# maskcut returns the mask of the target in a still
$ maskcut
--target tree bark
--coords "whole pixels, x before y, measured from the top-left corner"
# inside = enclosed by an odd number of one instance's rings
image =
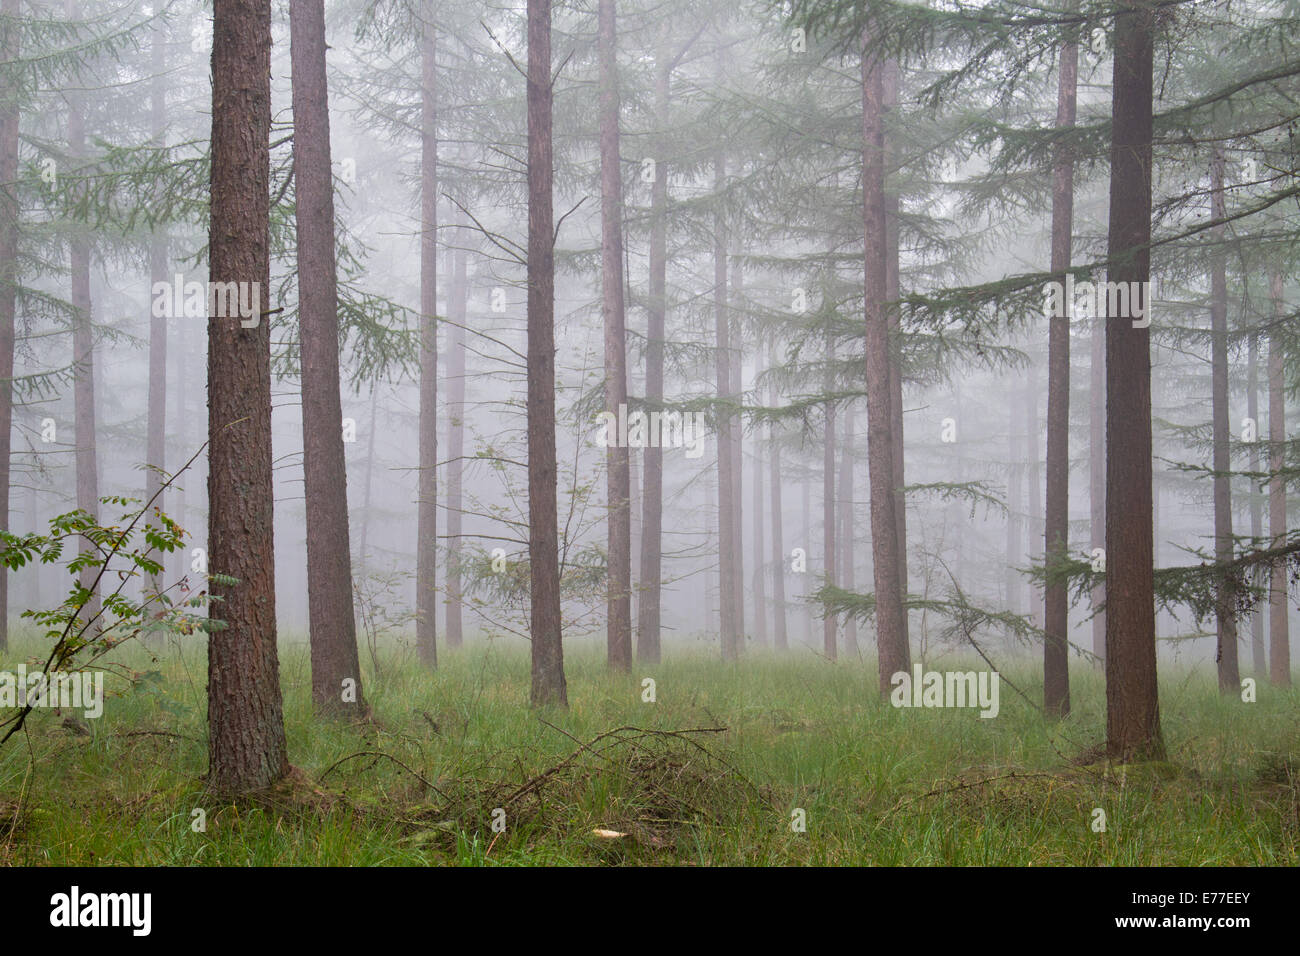
[[[333,191],[328,104],[324,10],[321,0],[290,0],[290,12],[294,171],[298,277],[309,626],[313,706],[320,715],[364,714],[367,710],[360,674],[353,595],[345,452],[343,443]]]
[[[826,402],[823,450],[823,571],[825,586],[833,587],[837,584],[836,553],[835,462],[835,433],[836,411],[833,402]],[[836,615],[823,611],[823,653],[828,660],[835,661],[837,657],[837,620]],[[834,348],[828,330],[825,356],[827,371],[823,379],[825,390],[829,393],[833,386],[830,369],[834,359]]]
[[[1019,570],[1025,554],[1023,528],[1023,474],[1022,439],[1019,431],[1022,408],[1020,402],[1013,402],[1009,409],[1007,501],[1008,510],[1006,532],[1006,604],[1009,611],[1020,614],[1024,609],[1022,576]]]
[[[561,626],[558,539],[554,345],[554,253],[551,52],[551,0],[527,0],[528,51],[527,84],[529,225],[528,252],[528,429],[530,600],[530,634],[532,645],[532,677],[531,700],[534,706],[556,705],[567,707]]]
[[[771,488],[773,595],[773,641],[775,650],[782,652],[788,650],[788,625],[785,598],[785,563],[787,559],[783,538],[783,494],[780,458],[780,446],[773,426],[770,435],[769,483]],[[772,391],[772,404],[776,403],[777,391],[774,385]]]
[[[1106,634],[1107,750],[1112,760],[1164,759],[1165,751],[1160,728],[1154,627],[1151,401],[1149,328],[1135,326],[1129,317],[1108,317],[1106,329],[1107,421],[1107,630]],[[1115,27],[1108,259],[1108,281],[1146,284],[1150,277],[1152,114],[1154,9],[1149,0],[1122,0]]]
[[[1261,469],[1260,442],[1263,436],[1259,421],[1259,341],[1257,336],[1251,335],[1248,346],[1247,395],[1247,414],[1256,431],[1255,440],[1249,444],[1249,470],[1257,475]],[[1261,679],[1268,674],[1267,650],[1264,635],[1264,613],[1262,607],[1256,606],[1250,615],[1253,672]],[[1250,534],[1256,547],[1261,540],[1263,535],[1262,500],[1254,477],[1246,483],[1249,506]]]
[[[616,20],[613,0],[598,0],[598,32],[601,192],[603,317],[604,321],[605,410],[617,418],[627,402],[627,369],[623,275],[622,200],[619,135],[619,100],[616,54]],[[607,664],[612,671],[629,671],[632,657],[630,596],[631,590],[629,452],[625,444],[615,441],[606,448],[607,524]]]
[[[890,307],[888,321],[891,339],[890,358],[890,413],[895,493],[895,518],[898,546],[899,584],[902,600],[906,602],[909,592],[905,479],[905,457],[902,389],[901,314],[898,307]],[[900,230],[899,225],[900,199],[897,183],[889,183],[888,174],[897,162],[887,127],[884,133],[884,161],[886,178],[885,203],[886,258],[885,300],[896,303],[900,295]],[[887,121],[889,113],[896,107],[899,98],[900,68],[897,60],[886,61],[882,78],[882,123]],[[900,623],[900,644],[910,646],[908,610],[904,602]],[[849,626],[853,627],[856,635],[856,621],[850,621]]]
[[[18,165],[20,109],[18,88],[12,86],[0,91],[0,496],[0,531],[9,531],[12,420],[16,301],[18,281],[17,259],[20,210],[16,193]],[[12,62],[18,59],[20,52],[18,21],[21,0],[0,0],[0,9],[5,25],[2,42],[4,60]],[[8,649],[8,570],[0,566],[0,652]]]
[[[868,410],[868,463],[879,669],[879,689],[882,697],[890,693],[892,673],[910,671],[910,649],[904,632],[897,515],[897,474],[894,461],[895,441],[893,434],[888,316],[885,308],[887,267],[886,214],[884,185],[883,66],[868,50],[865,36],[861,61],[863,144],[862,173],[863,178],[865,255],[864,274],[866,375]]]
[[[212,282],[257,283],[258,324],[245,328],[240,318],[209,316],[209,568],[213,574],[234,577],[238,584],[212,579],[209,617],[220,624],[210,634],[208,675],[209,785],[222,794],[265,789],[288,772],[276,643],[271,426],[270,327],[266,317],[269,291],[269,175],[271,11],[270,0],[214,0],[212,70],[213,86],[209,255]]]
[[[448,553],[446,571],[446,642],[449,649],[463,646],[463,589],[460,564],[462,551],[461,542],[463,523],[464,428],[466,379],[466,327],[468,316],[468,297],[467,254],[465,250],[458,250],[454,253],[450,312],[453,323],[448,362],[448,455],[447,514]]]
[[[837,567],[839,586],[852,593],[856,586],[855,566],[854,509],[854,497],[855,419],[853,405],[849,401],[844,408],[844,437],[841,449],[841,467],[838,494],[840,513],[840,532],[838,536],[841,555]],[[856,618],[847,614],[843,623],[845,653],[855,660],[859,655]]]
[[[1105,428],[1106,417],[1105,320],[1097,317],[1094,322],[1090,340],[1089,478],[1090,546],[1092,550],[1105,549],[1106,507],[1106,461]],[[1093,653],[1097,659],[1097,666],[1104,665],[1105,655],[1106,613],[1104,608],[1106,589],[1104,580],[1090,589],[1090,603],[1094,611],[1092,618]]]
[[[149,324],[149,361],[147,411],[145,502],[170,516],[162,490],[166,460],[167,317],[154,314],[151,308]],[[161,20],[153,25],[151,40],[151,67],[154,74],[150,88],[150,100],[152,145],[159,149],[165,147],[166,107],[165,54],[165,24]],[[151,285],[169,282],[167,234],[160,226],[151,236],[149,253]],[[150,577],[147,591],[150,595],[159,593],[163,587],[161,578],[156,575]]]
[[[1068,557],[1070,342],[1071,311],[1068,303],[1061,316],[1049,318],[1045,564],[1049,580],[1044,592],[1044,707],[1049,715],[1064,716],[1071,711],[1068,660],[1068,596],[1066,579],[1051,580]],[[1065,271],[1072,262],[1074,157],[1065,145],[1057,145],[1053,163],[1051,269],[1064,289]],[[1060,50],[1056,128],[1071,129],[1076,121],[1078,44],[1066,42]]]
[[[436,26],[430,21],[425,21],[422,28],[421,51],[421,158],[420,327],[419,461],[416,566],[416,640],[419,658],[426,668],[437,668],[436,576],[437,546],[437,384],[438,366],[437,333],[437,207],[438,191]]]
[[[1286,330],[1282,326],[1283,305],[1282,301],[1283,281],[1281,273],[1274,273],[1270,279],[1275,321],[1270,338],[1268,373],[1269,397],[1269,436],[1270,446],[1269,521],[1273,547],[1283,547],[1287,536],[1287,515],[1286,486],[1282,471],[1286,466],[1284,335]],[[1292,683],[1289,640],[1288,576],[1286,566],[1279,564],[1272,568],[1270,582],[1269,634],[1270,638],[1269,669],[1271,683],[1289,687]]]
[[[752,470],[753,497],[752,501],[753,519],[753,583],[755,631],[755,641],[758,646],[766,648],[769,644],[767,625],[767,600],[763,566],[765,547],[763,492],[761,443],[757,434],[753,443],[754,457]],[[761,360],[761,351],[756,350],[756,363]]]
[[[718,154],[714,160],[714,192],[718,206],[714,216],[714,294],[716,347],[715,364],[718,397],[724,404],[718,415],[718,495],[720,640],[723,660],[733,660],[738,654],[737,623],[735,619],[736,604],[732,592],[735,570],[736,541],[733,527],[734,511],[730,499],[734,485],[732,474],[734,466],[730,436],[731,413],[724,405],[731,399],[730,324],[728,312],[727,246],[725,220],[721,209],[722,195],[725,182],[725,167],[722,155]]]

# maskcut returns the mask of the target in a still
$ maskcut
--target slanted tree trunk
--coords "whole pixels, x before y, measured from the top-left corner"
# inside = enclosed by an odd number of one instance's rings
[[[1259,421],[1259,404],[1258,400],[1259,384],[1259,341],[1257,336],[1251,334],[1248,347],[1247,394],[1247,413],[1256,430],[1256,440],[1250,443],[1249,456],[1249,471],[1258,474],[1261,466],[1260,440],[1263,436]],[[1264,613],[1262,607],[1256,606],[1250,616],[1253,672],[1261,679],[1268,674],[1267,651],[1264,635]],[[1257,547],[1263,535],[1262,501],[1255,479],[1251,478],[1246,485],[1249,505],[1250,534]]]
[[[437,339],[437,244],[438,154],[436,102],[436,26],[427,20],[423,22],[421,46],[421,163],[420,320],[419,474],[418,485],[416,565],[416,640],[419,657],[425,668],[437,667],[436,576],[437,546],[437,388],[438,362]]]
[[[528,251],[528,435],[530,602],[530,634],[532,645],[532,676],[531,699],[534,706],[555,705],[568,707],[561,631],[555,428],[554,309],[554,252],[551,51],[551,0],[527,0],[528,47],[527,85],[529,226]]]
[[[1270,463],[1269,502],[1270,532],[1273,548],[1281,547],[1286,543],[1287,529],[1286,486],[1282,471],[1286,466],[1284,343],[1285,330],[1282,325],[1283,306],[1282,301],[1283,281],[1281,273],[1274,273],[1270,279],[1275,321],[1270,337],[1268,372]],[[1279,563],[1272,568],[1270,582],[1269,623],[1270,640],[1269,669],[1271,683],[1280,686],[1291,686],[1291,670],[1289,640],[1288,576],[1286,567]]]
[[[467,252],[458,249],[454,254],[450,314],[453,323],[448,362],[448,443],[447,532],[449,541],[446,574],[446,643],[449,648],[460,648],[463,643],[463,595],[460,563],[462,554],[461,539],[463,524],[464,427],[466,379],[466,326],[468,317]]]
[[[306,524],[306,538],[312,696],[315,712],[324,715],[363,714],[368,711],[361,685],[353,594],[345,451],[343,442],[335,249],[333,185],[329,131],[324,9],[319,0],[290,0],[294,158]]]
[[[246,328],[240,318],[209,316],[209,570],[215,575],[234,577],[235,585],[215,577],[209,585],[213,598],[208,617],[221,624],[210,633],[208,674],[209,786],[221,793],[242,793],[268,787],[288,772],[276,641],[271,423],[270,324],[266,317],[269,288],[269,175],[271,11],[270,0],[214,0],[212,67],[213,87],[209,253],[211,281],[256,284],[258,323]]]
[[[149,359],[147,411],[145,502],[170,515],[162,490],[166,460],[166,421],[167,319],[165,315],[155,315],[151,308],[149,327]],[[165,24],[161,20],[153,25],[151,40],[151,65],[154,75],[150,86],[151,126],[152,145],[159,149],[165,147],[166,107],[165,54]],[[149,255],[151,285],[169,282],[167,234],[160,226],[151,237]],[[147,589],[148,596],[158,594],[164,586],[160,576],[150,576]]]
[[[730,440],[731,412],[724,408],[718,414],[718,492],[720,640],[723,660],[732,660],[739,654],[738,623],[735,619],[736,602],[732,592],[736,559],[736,538],[733,527],[734,511],[729,497],[734,487],[732,472],[735,465],[732,454],[733,446]],[[714,158],[714,191],[718,207],[714,217],[714,293],[716,346],[715,365],[718,398],[725,403],[732,396],[730,350],[730,324],[728,312],[727,249],[725,221],[721,207],[725,175],[723,155],[719,154]]]
[[[642,527],[637,635],[637,659],[643,663],[658,664],[661,656],[661,613],[663,462],[662,448],[657,445],[643,449]],[[649,291],[645,369],[645,403],[648,413],[661,409],[664,395],[664,353],[667,253],[666,249],[667,163],[664,155],[655,158],[654,177],[651,192],[649,258]],[[655,59],[655,117],[660,130],[666,128],[671,67],[666,50],[660,47]]]
[[[890,692],[892,673],[910,670],[910,650],[903,627],[903,608],[900,575],[897,472],[894,464],[895,440],[893,436],[889,333],[886,300],[888,264],[884,172],[883,91],[882,63],[867,49],[868,36],[864,35],[864,48],[861,60],[865,261],[864,272],[866,378],[868,409],[868,465],[875,594],[875,615],[879,656],[879,689],[882,697]]]
[[[606,411],[618,417],[627,402],[627,374],[623,280],[622,199],[619,135],[619,101],[616,54],[616,24],[613,0],[598,0],[598,30],[601,179],[602,271]],[[607,585],[607,662],[610,670],[629,671],[632,658],[630,595],[631,591],[629,453],[626,446],[616,440],[606,450],[608,580]]]
[[[1231,561],[1234,555],[1232,523],[1229,394],[1226,257],[1224,248],[1225,228],[1221,225],[1213,228],[1212,234],[1215,244],[1211,259],[1211,309],[1213,488],[1216,563],[1221,566]],[[1226,694],[1240,693],[1235,590],[1224,579],[1218,590],[1216,600],[1217,665],[1220,692]],[[1211,163],[1211,218],[1222,219],[1225,215],[1224,184],[1224,158],[1221,148],[1215,147]]]
[[[1107,451],[1106,526],[1107,584],[1106,676],[1107,680],[1107,751],[1112,760],[1164,759],[1165,751],[1160,728],[1154,620],[1150,336],[1144,322],[1135,328],[1130,316],[1106,317]],[[1150,279],[1152,113],[1154,9],[1150,0],[1122,0],[1115,24],[1108,260],[1108,281],[1145,285]]]
[[[1061,316],[1049,318],[1045,564],[1049,579],[1044,591],[1044,707],[1049,715],[1066,716],[1070,710],[1068,655],[1069,624],[1067,583],[1063,576],[1053,580],[1068,557],[1070,337],[1071,310],[1068,302]],[[1073,190],[1073,155],[1064,144],[1057,145],[1053,159],[1051,268],[1064,289],[1065,273],[1072,260]],[[1060,50],[1056,128],[1071,129],[1076,120],[1078,44],[1066,42]]]

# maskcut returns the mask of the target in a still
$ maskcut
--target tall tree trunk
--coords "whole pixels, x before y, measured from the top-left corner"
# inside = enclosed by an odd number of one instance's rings
[[[769,485],[771,489],[773,596],[773,641],[775,650],[782,652],[788,650],[787,611],[785,601],[785,563],[787,559],[784,544],[782,478],[780,460],[780,446],[775,433],[775,426],[771,426],[770,437]],[[772,387],[772,404],[776,402],[776,386]]]
[[[806,477],[800,481],[802,504],[801,516],[802,520],[802,530],[801,547],[805,553],[805,563],[811,548],[812,535],[811,530],[811,479]],[[806,571],[801,577],[803,582],[802,595],[804,634],[805,644],[812,645],[813,637],[812,611],[809,596],[808,578]]]
[[[602,259],[605,385],[605,409],[617,418],[627,402],[627,375],[623,276],[622,199],[619,135],[619,100],[616,54],[616,20],[613,0],[598,0],[599,103],[600,115]],[[629,451],[625,444],[614,440],[606,450],[608,580],[607,585],[607,660],[610,670],[628,671],[632,663],[630,592],[631,588]]]
[[[1026,433],[1024,437],[1024,446],[1028,453],[1027,462],[1027,479],[1029,556],[1036,559],[1041,556],[1045,541],[1044,509],[1043,505],[1044,489],[1039,423],[1039,400],[1041,396],[1038,369],[1036,363],[1031,363],[1027,372],[1028,382],[1025,396],[1026,420]],[[1040,629],[1044,627],[1043,614],[1043,599],[1036,585],[1032,582],[1028,584],[1031,619]]]
[[[714,218],[714,293],[716,348],[715,365],[718,397],[723,404],[718,415],[718,483],[720,640],[723,660],[733,660],[738,654],[738,623],[735,619],[736,604],[732,592],[735,569],[736,539],[733,528],[734,512],[730,499],[734,484],[732,473],[734,466],[730,436],[731,412],[726,406],[732,395],[730,351],[730,325],[728,305],[726,226],[721,206],[725,175],[723,155],[719,154],[714,158],[714,192],[718,206]]]
[[[234,577],[235,585],[213,577],[209,617],[223,624],[210,633],[208,679],[209,785],[222,794],[265,789],[288,772],[276,641],[271,423],[270,325],[266,317],[269,292],[269,175],[271,11],[270,0],[214,0],[212,67],[213,88],[209,254],[211,281],[245,283],[256,289],[258,322],[248,328],[236,317],[209,316],[209,570],[215,575]]]
[[[755,630],[755,640],[757,645],[764,648],[768,646],[767,613],[767,600],[763,566],[765,547],[763,492],[763,463],[761,455],[762,444],[756,434],[753,445],[754,453],[752,473],[753,495],[752,503],[753,517],[753,583]],[[756,350],[756,375],[760,352]]]
[[[1009,611],[1019,614],[1024,610],[1022,575],[1019,570],[1025,554],[1023,536],[1023,474],[1022,439],[1019,431],[1022,408],[1020,402],[1012,402],[1009,409],[1007,500],[1008,512],[1006,530],[1006,604]]]
[[[731,449],[732,469],[732,487],[730,493],[733,542],[732,548],[733,560],[731,589],[735,635],[735,651],[738,657],[745,647],[743,502],[743,457],[741,416],[737,413],[730,417],[728,434]],[[738,258],[732,270],[732,283],[737,301],[736,307],[727,309],[731,322],[730,374],[731,398],[737,407],[741,405],[743,389],[743,331],[739,320],[743,307],[743,270]]]
[[[1249,444],[1249,470],[1258,475],[1261,466],[1260,449],[1260,440],[1263,436],[1259,423],[1259,338],[1251,334],[1248,347],[1247,397],[1248,403],[1247,414],[1256,431],[1255,440]],[[1264,613],[1262,607],[1256,606],[1250,617],[1253,672],[1261,679],[1268,673],[1267,652],[1264,635]],[[1249,505],[1250,533],[1255,547],[1260,542],[1263,532],[1262,502],[1255,477],[1246,483]]]
[[[900,644],[910,647],[909,618],[906,603],[909,591],[905,481],[905,454],[902,388],[901,313],[895,305],[889,309],[888,323],[891,337],[890,360],[890,414],[895,494],[895,518],[898,546],[899,586],[904,604],[900,624]],[[884,134],[884,161],[886,177],[885,205],[886,256],[885,300],[896,303],[900,295],[900,231],[899,226],[900,198],[896,180],[890,184],[888,173],[895,165],[896,159],[887,128]],[[900,68],[897,60],[886,61],[882,78],[882,126],[899,100]],[[856,622],[851,622],[850,626],[856,630]]]
[[[1160,728],[1154,622],[1150,336],[1144,321],[1137,328],[1128,317],[1108,316],[1106,321],[1107,431],[1107,616],[1106,649],[1107,707],[1107,752],[1113,760],[1125,762],[1140,758],[1163,759],[1165,752]],[[1138,284],[1144,290],[1150,278],[1152,115],[1154,9],[1150,0],[1122,0],[1115,26],[1108,262],[1108,281]],[[1148,318],[1151,302],[1145,294]]]
[[[373,484],[377,427],[378,383],[371,388],[366,457],[365,476],[358,551],[357,558],[362,573],[368,570],[369,531],[373,518],[372,514],[373,502]]]
[[[1269,503],[1270,531],[1273,547],[1281,547],[1286,543],[1287,529],[1286,483],[1281,471],[1286,467],[1285,391],[1284,358],[1285,354],[1282,299],[1283,281],[1281,273],[1274,273],[1271,278],[1271,285],[1275,322],[1270,338],[1268,373],[1270,463]],[[1271,571],[1269,621],[1270,641],[1269,672],[1272,683],[1281,686],[1291,686],[1288,608],[1288,573],[1284,564],[1277,564]]]
[[[868,408],[868,463],[879,669],[879,689],[882,697],[890,692],[893,673],[910,671],[910,650],[904,630],[900,573],[897,474],[894,461],[895,443],[892,424],[888,314],[885,308],[887,267],[886,216],[884,181],[883,85],[882,64],[867,49],[866,35],[861,59],[865,260],[864,273],[866,379]]]
[[[96,442],[95,355],[93,312],[90,287],[91,245],[88,235],[74,235],[69,241],[71,276],[71,302],[73,310],[74,426],[76,507],[96,517],[99,511],[97,452]],[[83,93],[73,93],[69,98],[68,141],[70,154],[77,158],[85,153],[85,135]],[[95,621],[99,614],[101,595],[96,592],[86,604],[80,619],[86,622]],[[79,576],[81,587],[93,588],[99,572],[96,567],[86,567]],[[97,554],[95,547],[88,542],[82,542],[81,555]],[[77,5],[69,3],[69,18],[75,21],[81,17]]]
[[[663,449],[656,445],[643,450],[642,526],[637,635],[637,659],[643,663],[656,664],[660,661],[662,547]],[[651,193],[649,257],[649,294],[646,344],[645,403],[648,412],[661,409],[664,395],[664,352],[667,254],[666,247],[667,163],[665,155],[655,156],[654,177]],[[667,123],[671,65],[666,51],[661,44],[655,59],[655,114],[657,124],[662,131]]]
[[[19,143],[20,93],[15,85],[0,89],[0,497],[0,531],[9,531],[11,433],[12,429],[16,298],[19,278],[17,267],[19,206],[16,191]],[[0,0],[0,14],[4,16],[2,51],[5,61],[16,62],[20,53],[18,21],[21,0]],[[8,649],[8,570],[0,566],[0,653]]]
[[[1090,546],[1093,551],[1105,548],[1106,508],[1106,459],[1105,426],[1106,418],[1105,319],[1095,318],[1090,340],[1089,428],[1089,472]],[[1106,590],[1104,580],[1090,589],[1090,604],[1094,611],[1092,618],[1093,653],[1099,667],[1105,663],[1106,613],[1104,609]]]
[[[1215,245],[1211,260],[1211,308],[1213,488],[1216,563],[1221,566],[1231,561],[1234,555],[1232,523],[1228,350],[1226,252],[1222,244],[1225,240],[1225,228],[1221,225],[1211,230]],[[1234,591],[1225,578],[1218,588],[1216,603],[1217,661],[1220,692],[1227,694],[1239,693],[1240,685]],[[1211,164],[1212,219],[1222,219],[1225,215],[1224,180],[1224,158],[1221,148],[1215,147]]]
[[[329,131],[324,8],[320,0],[290,0],[293,139],[297,249],[310,648],[313,704],[318,715],[364,714],[367,709],[361,685],[353,594],[345,451],[343,442],[335,249],[333,185]]]
[[[1050,715],[1065,716],[1070,710],[1068,655],[1068,634],[1069,624],[1067,583],[1063,576],[1053,580],[1068,557],[1070,341],[1071,308],[1067,303],[1061,316],[1049,318],[1046,515],[1045,526],[1045,563],[1048,579],[1044,592],[1044,708]],[[1064,144],[1056,146],[1053,163],[1051,269],[1064,289],[1065,273],[1072,261],[1074,156]],[[1060,50],[1056,128],[1071,129],[1076,120],[1078,44],[1066,42]]]
[[[527,0],[528,43],[527,87],[529,223],[528,258],[528,434],[530,598],[530,634],[532,645],[532,704],[568,706],[561,631],[555,427],[554,310],[554,253],[551,52],[551,0]]]
[[[149,333],[149,370],[148,374],[145,503],[153,501],[153,506],[170,515],[161,491],[166,460],[167,319],[165,315],[156,315],[150,310]],[[165,24],[161,20],[153,25],[151,39],[151,66],[154,76],[151,82],[151,125],[152,145],[161,150],[165,145],[166,107],[165,54]],[[151,285],[169,282],[167,233],[159,226],[151,237],[149,255]],[[160,576],[150,576],[147,590],[149,595],[158,594],[164,586]]]
[[[853,405],[849,401],[844,409],[844,438],[841,450],[841,468],[838,495],[840,507],[840,527],[839,541],[841,555],[837,568],[839,586],[851,592],[856,588],[855,561],[855,546],[854,497],[855,419]],[[847,614],[843,624],[846,655],[856,659],[859,655],[856,618]]]
[[[836,557],[835,458],[835,430],[836,410],[833,402],[826,403],[823,449],[823,568],[825,586],[833,587],[837,584]],[[823,611],[823,654],[831,661],[837,660],[837,617],[833,614]],[[823,380],[825,389],[828,394],[833,387],[830,369],[835,355],[831,334],[828,329],[825,355],[827,370]]]
[[[466,378],[466,326],[468,317],[468,293],[467,254],[465,250],[458,250],[454,253],[450,313],[453,322],[448,363],[448,456],[447,513],[448,555],[446,573],[446,643],[449,648],[460,648],[463,643],[463,595],[460,563],[462,554],[461,539],[463,524],[464,429]]]
[[[420,660],[428,669],[437,667],[436,575],[437,541],[437,246],[438,155],[436,102],[437,82],[436,53],[436,26],[427,19],[423,25],[421,48],[421,166],[420,327],[419,462],[416,563],[416,642]]]

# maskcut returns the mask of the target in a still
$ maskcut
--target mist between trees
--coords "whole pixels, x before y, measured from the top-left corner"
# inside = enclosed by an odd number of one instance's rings
[[[402,651],[431,668],[466,643],[494,639],[531,649],[533,704],[566,705],[565,647],[603,641],[610,669],[627,672],[678,653],[807,655],[877,662],[877,694],[947,649],[978,650],[989,664],[1035,659],[1043,686],[1024,689],[1051,717],[1070,713],[1070,674],[1098,667],[1107,679],[1107,750],[1114,759],[1163,756],[1156,667],[1174,659],[1214,670],[1223,693],[1240,696],[1245,677],[1289,685],[1297,448],[1286,418],[1296,414],[1297,52],[1295,10],[1285,3],[906,3],[854,0],[718,3],[672,0],[476,3],[363,0],[126,4],[0,0],[0,381],[0,481],[9,546],[76,509],[93,520],[57,560],[11,565],[0,581],[0,649],[17,614],[64,603],[77,550],[86,554],[56,660],[62,667],[186,606],[209,644],[210,781],[221,790],[257,789],[288,772],[276,643],[309,642],[313,704],[321,716],[366,713],[360,660]],[[168,515],[186,534],[127,576],[132,603],[113,625],[107,528],[132,509]]]

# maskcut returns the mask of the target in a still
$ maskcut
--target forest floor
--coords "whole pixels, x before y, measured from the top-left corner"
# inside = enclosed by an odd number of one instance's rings
[[[378,865],[497,864],[1294,865],[1300,862],[1300,693],[1259,684],[1256,704],[1218,696],[1211,670],[1162,665],[1161,712],[1169,762],[1117,768],[1096,759],[1105,724],[1103,681],[1086,663],[1072,662],[1073,714],[1053,723],[1002,680],[999,715],[985,720],[976,709],[894,708],[876,696],[874,661],[830,664],[805,648],[781,658],[755,651],[735,665],[671,646],[663,665],[612,677],[594,643],[568,648],[568,712],[529,709],[529,660],[517,640],[478,643],[443,655],[437,673],[422,673],[408,649],[380,650],[378,679],[366,651],[362,680],[374,717],[358,724],[312,720],[307,650],[301,640],[283,642],[281,667],[290,760],[297,770],[289,781],[257,799],[232,804],[206,794],[205,647],[198,635],[148,649],[120,647],[111,677],[99,720],[39,709],[0,753],[0,865]],[[1032,660],[1005,666],[1004,676],[1036,701],[1042,690]],[[40,651],[36,642],[19,634],[0,668],[11,670]],[[958,670],[977,666],[951,654],[926,660],[928,669]],[[654,677],[654,702],[645,701],[644,677]]]

